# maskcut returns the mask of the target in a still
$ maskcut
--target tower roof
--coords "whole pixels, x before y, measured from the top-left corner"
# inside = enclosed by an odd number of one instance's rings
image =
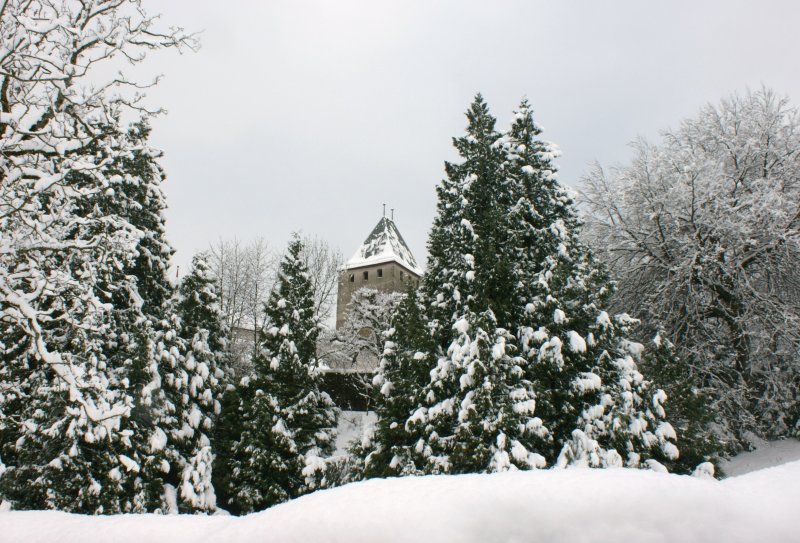
[[[349,269],[393,261],[398,263],[418,275],[422,275],[422,271],[418,266],[414,257],[393,221],[386,217],[382,217],[367,238],[351,258],[345,264],[345,268]]]

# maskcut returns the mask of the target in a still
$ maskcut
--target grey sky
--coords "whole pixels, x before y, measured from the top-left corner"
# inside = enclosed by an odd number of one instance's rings
[[[797,101],[800,96],[800,73],[798,69],[800,1],[545,2],[523,1],[366,1],[144,0],[150,12],[162,12],[164,23],[203,31],[201,51],[193,55],[160,54],[145,65],[145,72],[165,74],[162,84],[150,92],[151,103],[165,107],[170,113],[154,123],[153,143],[166,152],[169,239],[178,250],[176,261],[183,267],[195,252],[219,237],[247,240],[261,234],[280,250],[294,229],[323,237],[349,257],[380,218],[382,202],[396,209],[396,222],[419,261],[425,260],[425,242],[435,209],[435,185],[443,175],[443,161],[455,158],[450,138],[463,134],[464,112],[476,91],[483,93],[503,130],[521,97],[528,96],[547,139],[561,146],[560,179],[572,187],[592,159],[607,164],[627,159],[629,142],[638,135],[655,138],[659,130],[695,113],[700,106],[732,92],[767,85]]]

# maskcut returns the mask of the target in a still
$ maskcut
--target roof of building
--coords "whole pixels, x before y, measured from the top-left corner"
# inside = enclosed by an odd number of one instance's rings
[[[386,217],[382,217],[378,223],[363,243],[355,253],[345,264],[346,269],[357,268],[387,262],[396,262],[418,275],[422,276],[422,271],[418,266],[414,257],[393,221]]]

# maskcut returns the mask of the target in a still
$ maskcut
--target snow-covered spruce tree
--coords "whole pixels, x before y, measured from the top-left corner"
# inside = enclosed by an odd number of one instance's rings
[[[439,188],[439,210],[429,241],[430,267],[423,284],[433,345],[431,379],[422,392],[422,403],[408,418],[404,427],[421,435],[413,450],[424,459],[413,467],[418,471],[455,473],[537,467],[557,464],[661,466],[657,460],[677,456],[672,428],[663,419],[663,392],[652,390],[637,368],[640,347],[625,338],[632,320],[624,315],[612,318],[602,309],[612,287],[605,272],[578,239],[579,223],[570,195],[555,181],[554,148],[540,140],[527,103],[523,102],[508,133],[500,136],[480,96],[470,108],[467,136],[454,141],[464,162],[446,165],[448,177]]]
[[[539,139],[540,129],[534,122],[527,102],[523,101],[515,114],[511,129],[498,143],[504,152],[502,169],[513,204],[506,217],[507,242],[514,250],[511,259],[515,311],[504,325],[514,330],[521,344],[521,355],[527,358],[526,375],[536,391],[537,414],[549,432],[548,445],[540,451],[549,464],[581,463],[596,466],[627,464],[636,467],[643,462],[677,458],[673,429],[664,419],[663,392],[652,388],[637,369],[642,347],[627,339],[633,320],[624,314],[611,318],[604,309],[613,290],[607,273],[579,238],[580,222],[571,195],[557,182],[553,160],[557,153],[553,146]]]
[[[105,345],[109,367],[113,368],[118,380],[132,396],[130,416],[122,419],[122,431],[129,435],[128,454],[131,460],[125,467],[133,481],[123,493],[120,511],[165,511],[173,508],[165,492],[164,483],[179,474],[187,460],[178,451],[175,440],[168,437],[179,424],[174,407],[174,397],[184,394],[183,390],[168,394],[164,384],[176,382],[168,375],[180,371],[185,360],[186,343],[180,338],[180,324],[175,308],[175,289],[168,276],[169,260],[173,251],[166,238],[165,211],[167,206],[162,187],[165,175],[158,162],[161,153],[148,145],[150,129],[145,119],[130,126],[118,145],[124,152],[117,153],[106,166],[110,187],[93,200],[81,202],[81,209],[86,213],[99,210],[108,217],[118,217],[141,232],[128,265],[109,269],[101,284],[101,292],[108,293],[112,320]]]
[[[187,45],[181,31],[161,33],[135,2],[50,2],[14,0],[4,3],[0,26],[0,37],[7,53],[0,60],[0,102],[3,112],[0,127],[3,181],[0,185],[0,227],[4,249],[0,258],[0,310],[3,325],[2,366],[0,370],[0,430],[3,434],[3,460],[8,467],[0,478],[1,491],[19,508],[57,508],[85,512],[137,511],[155,508],[161,494],[157,477],[163,463],[150,450],[151,430],[149,409],[137,409],[141,382],[155,382],[151,363],[133,369],[132,354],[146,352],[145,333],[118,325],[124,314],[137,312],[142,301],[129,268],[146,233],[122,213],[111,212],[102,202],[122,179],[115,169],[132,148],[130,139],[119,126],[120,116],[142,110],[136,97],[126,96],[125,88],[145,86],[118,75],[106,80],[96,78],[94,68],[117,56],[141,61],[146,50]],[[143,323],[144,319],[130,318],[129,323]]]
[[[319,460],[329,456],[333,450],[336,419],[335,409],[327,394],[321,391],[316,359],[316,346],[318,326],[314,311],[313,293],[308,272],[303,261],[301,241],[296,236],[290,243],[279,269],[278,279],[266,308],[267,324],[259,350],[254,360],[254,375],[241,383],[239,414],[243,430],[241,436],[232,445],[227,469],[230,474],[228,494],[236,512],[256,511],[299,496],[313,488],[316,482],[314,468],[323,464]]]
[[[211,271],[208,254],[198,254],[193,258],[191,272],[181,281],[177,310],[181,323],[181,335],[185,342],[186,347],[183,371],[180,376],[182,395],[176,409],[183,424],[176,434],[176,444],[180,454],[179,463],[181,467],[178,484],[180,498],[179,509],[191,511],[210,511],[216,509],[216,498],[212,481],[212,464],[213,460],[212,443],[214,423],[220,412],[220,401],[223,384],[223,369],[226,359],[227,332],[218,300],[216,280]]]
[[[182,299],[177,303],[167,272],[172,249],[166,241],[163,212],[166,207],[161,186],[163,173],[155,160],[159,154],[146,146],[147,126],[141,123],[131,128],[119,144],[128,149],[106,165],[112,187],[75,207],[84,217],[94,213],[130,224],[143,233],[128,262],[109,267],[98,273],[99,297],[114,308],[97,348],[110,374],[109,385],[119,386],[130,395],[130,413],[119,422],[124,439],[120,445],[100,441],[86,454],[94,458],[84,461],[84,469],[75,468],[84,450],[76,446],[74,435],[51,432],[46,439],[27,435],[28,452],[18,469],[9,470],[9,484],[27,496],[15,506],[46,507],[85,512],[148,511],[165,510],[202,511],[214,508],[210,479],[211,455],[207,435],[217,409],[216,364],[206,360],[209,348],[198,328],[206,316],[192,307],[192,299],[202,302],[201,312],[213,312],[213,291],[207,290],[210,280],[201,269],[187,278]],[[45,505],[29,502],[31,481],[48,489]],[[70,450],[42,469],[43,456],[61,448]],[[180,501],[172,504],[164,482],[179,490]],[[75,175],[69,179],[74,187],[91,181],[91,177]],[[219,352],[219,332],[209,341]],[[179,311],[187,317],[183,325],[175,313]],[[19,475],[26,476],[30,485],[20,484]],[[113,458],[110,466],[98,459]],[[52,390],[45,400],[53,404]],[[123,456],[123,469],[115,466]],[[57,421],[41,427],[53,428]]]
[[[626,307],[645,322],[659,323],[646,332],[651,337],[661,325],[691,370],[701,390],[710,398],[720,437],[735,448],[746,447],[755,436],[778,437],[790,433],[797,423],[797,406],[800,401],[800,369],[797,354],[800,343],[800,286],[797,273],[800,254],[798,202],[800,198],[800,113],[788,101],[766,88],[703,107],[696,117],[684,121],[678,129],[666,131],[659,143],[635,142],[633,161],[605,172],[598,166],[583,179],[585,201],[591,210],[589,234],[620,285],[614,305]]]
[[[107,193],[108,205],[144,232],[136,251],[132,268],[125,271],[134,279],[136,291],[127,297],[137,300],[138,313],[115,311],[121,331],[128,330],[137,337],[137,349],[125,358],[129,384],[136,396],[131,418],[136,446],[136,458],[144,467],[140,479],[148,491],[148,499],[138,509],[149,511],[206,511],[210,506],[189,493],[185,481],[190,478],[203,479],[206,468],[200,460],[203,455],[188,443],[201,443],[215,412],[216,390],[213,375],[204,374],[207,368],[195,361],[193,351],[193,327],[190,316],[188,330],[183,330],[179,305],[181,300],[168,275],[169,261],[173,251],[166,239],[165,217],[166,203],[162,185],[165,175],[157,160],[162,154],[146,145],[150,127],[140,122],[128,132],[130,151],[113,163],[118,186],[113,193]],[[208,394],[214,395],[215,402],[207,403]],[[195,425],[205,426],[205,430],[195,429]],[[114,307],[124,307],[119,300]]]
[[[129,417],[122,420],[124,432],[130,434],[130,461],[125,468],[134,476],[132,485],[125,489],[125,496],[120,511],[168,511],[177,509],[167,485],[176,487],[191,457],[181,449],[179,435],[185,423],[178,408],[190,387],[185,364],[188,345],[181,337],[181,324],[176,309],[176,291],[168,276],[169,260],[174,251],[166,239],[165,211],[167,206],[162,187],[165,175],[157,160],[162,154],[148,145],[149,127],[146,122],[138,122],[127,131],[124,146],[126,150],[108,164],[112,187],[100,196],[94,207],[104,209],[109,216],[119,216],[142,232],[129,266],[111,272],[105,290],[113,293],[111,303],[114,334],[109,334],[109,363],[121,377],[121,381],[133,395],[133,403]]]
[[[518,355],[515,337],[498,327],[493,313],[488,310],[479,315],[467,311],[454,325],[456,335],[445,356],[440,357],[436,367],[431,373],[431,382],[425,389],[425,401],[431,404],[425,413],[419,410],[410,417],[407,423],[411,429],[422,423],[426,425],[424,438],[415,445],[415,452],[421,452],[426,458],[425,471],[435,473],[476,473],[538,468],[545,467],[545,458],[537,452],[548,433],[539,417],[534,417],[535,403],[533,388],[525,376],[526,360]],[[459,390],[455,396],[442,397],[441,390]]]
[[[407,419],[423,402],[421,392],[430,379],[430,362],[426,359],[433,350],[424,315],[424,310],[416,290],[409,288],[401,299],[391,320],[391,325],[385,334],[384,348],[378,369],[374,377],[374,410],[377,419],[373,428],[355,445],[352,455],[362,460],[360,475],[368,478],[416,474],[418,464],[422,465],[422,455],[415,451],[414,446],[421,436],[406,425]]]
[[[453,140],[463,162],[446,164],[447,177],[438,188],[438,211],[429,240],[429,269],[423,281],[422,294],[427,303],[429,344],[402,346],[405,356],[428,361],[429,378],[423,389],[412,396],[419,404],[407,413],[405,421],[380,421],[408,433],[401,441],[410,441],[418,436],[412,447],[392,457],[389,464],[402,461],[404,472],[458,473],[526,468],[542,465],[541,457],[534,452],[545,431],[533,413],[533,392],[524,375],[525,358],[519,357],[516,338],[499,324],[494,308],[508,321],[513,283],[509,271],[510,261],[506,256],[504,209],[509,205],[500,193],[506,182],[500,171],[503,154],[496,141],[495,121],[479,94],[468,111],[467,136]]]
[[[445,164],[446,177],[437,188],[437,212],[428,240],[429,257],[427,270],[420,290],[428,305],[427,312],[431,326],[431,332],[439,349],[445,353],[453,339],[453,325],[459,319],[474,296],[476,238],[472,223],[476,202],[468,199],[479,189],[483,196],[490,196],[474,184],[491,184],[497,180],[500,155],[494,143],[500,135],[495,131],[495,118],[490,115],[487,104],[478,94],[466,114],[468,121],[466,136],[453,139],[453,144],[463,161]]]
[[[455,326],[470,310],[470,303],[474,303],[475,259],[476,245],[472,220],[476,202],[468,200],[475,191],[474,183],[486,180],[490,183],[497,179],[500,155],[493,145],[499,135],[495,129],[496,121],[482,97],[478,94],[466,114],[468,122],[466,136],[453,139],[453,144],[462,159],[460,163],[445,163],[446,177],[437,188],[437,212],[428,242],[428,268],[420,289],[423,298],[428,304],[427,310],[433,350],[428,356],[431,369],[436,371],[422,390],[415,395],[423,402],[408,415],[412,416],[402,426],[408,433],[420,435],[411,458],[417,455],[422,457],[415,469],[424,472],[449,471],[450,464],[428,462],[432,456],[440,459],[448,454],[441,446],[451,444],[456,422],[454,408],[461,393],[458,377],[442,379],[447,371],[459,372],[464,370],[451,364],[449,348],[460,338]],[[449,417],[437,417],[436,426],[428,423],[428,407],[434,407],[434,414],[441,414],[443,405],[451,407],[442,412]],[[435,453],[430,441],[438,445]]]

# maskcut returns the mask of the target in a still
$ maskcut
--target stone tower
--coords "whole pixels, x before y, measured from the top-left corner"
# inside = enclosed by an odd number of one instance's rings
[[[392,220],[384,216],[355,253],[341,268],[338,285],[336,324],[337,330],[345,320],[347,306],[356,290],[366,287],[382,291],[405,291],[410,281],[417,286],[422,273],[406,243]]]

